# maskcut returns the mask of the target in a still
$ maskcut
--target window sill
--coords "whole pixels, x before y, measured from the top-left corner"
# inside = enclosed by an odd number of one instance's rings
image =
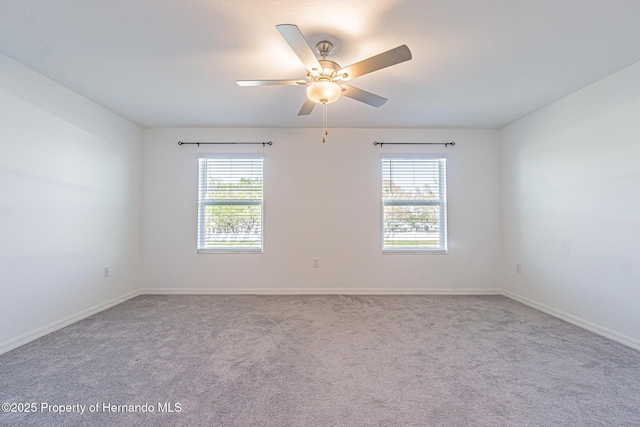
[[[264,250],[260,249],[198,249],[196,254],[262,254]]]
[[[411,255],[448,255],[448,250],[416,249],[383,249],[382,252],[383,255],[400,255],[404,254]]]

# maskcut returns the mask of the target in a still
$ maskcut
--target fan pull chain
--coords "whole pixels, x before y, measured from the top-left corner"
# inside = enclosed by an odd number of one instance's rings
[[[328,114],[327,103],[323,103],[323,121],[324,135],[321,142],[325,143],[325,138],[328,134]]]

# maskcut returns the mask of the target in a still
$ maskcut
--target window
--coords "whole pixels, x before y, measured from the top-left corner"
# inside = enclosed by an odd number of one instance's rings
[[[447,247],[446,214],[446,158],[406,156],[402,157],[382,157],[382,194],[383,216],[383,252],[421,252],[446,253]]]
[[[262,252],[263,242],[263,160],[262,156],[231,155],[199,157],[198,225],[198,253],[219,252]]]

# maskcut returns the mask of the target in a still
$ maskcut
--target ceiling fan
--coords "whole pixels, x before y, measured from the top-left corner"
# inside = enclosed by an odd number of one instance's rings
[[[329,41],[324,40],[317,43],[316,50],[323,59],[318,59],[297,25],[287,24],[280,24],[275,27],[299,58],[307,70],[306,80],[238,80],[237,84],[241,86],[294,85],[306,86],[307,97],[298,115],[307,115],[311,113],[316,104],[323,104],[324,108],[325,135],[326,131],[326,105],[338,100],[342,95],[375,107],[381,107],[388,99],[344,83],[355,78],[411,59],[412,55],[407,45],[402,45],[343,68],[333,61],[326,59],[333,49],[333,44]]]

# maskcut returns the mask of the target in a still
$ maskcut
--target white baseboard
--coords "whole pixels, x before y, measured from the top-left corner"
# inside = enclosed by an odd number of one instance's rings
[[[552,316],[568,322],[587,330],[610,339],[640,351],[640,340],[624,335],[609,329],[553,308],[530,299],[509,291],[503,290],[502,295]]]
[[[97,305],[70,316],[44,326],[4,342],[0,344],[0,355],[5,353],[55,331],[63,328],[92,315],[117,305],[140,294],[139,291],[134,291],[117,298],[111,300]]]
[[[286,288],[245,289],[179,288],[147,288],[140,290],[140,294],[153,295],[503,295],[502,291],[498,289],[382,289],[360,288],[314,288],[306,289],[300,288],[296,289]]]

